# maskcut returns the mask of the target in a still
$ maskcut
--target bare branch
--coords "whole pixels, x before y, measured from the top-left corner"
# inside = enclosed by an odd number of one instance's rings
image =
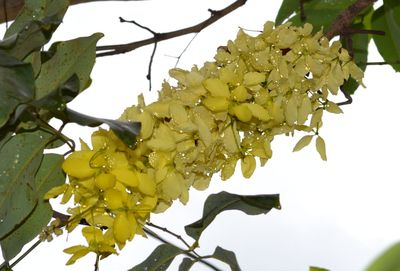
[[[368,7],[374,4],[377,0],[357,0],[351,5],[337,16],[337,17],[328,30],[325,34],[325,35],[328,39],[332,39],[335,36],[343,34],[343,31],[349,27],[355,17],[362,11]]]
[[[159,33],[155,36],[151,38],[130,43],[114,45],[98,46],[97,49],[98,52],[97,57],[107,56],[125,53],[129,52],[143,46],[166,40],[185,35],[191,33],[197,33],[201,31],[210,25],[214,23],[223,17],[237,9],[245,4],[248,0],[238,0],[223,9],[215,11],[216,10],[209,10],[211,14],[209,18],[202,22],[196,25],[178,30],[163,33]]]
[[[152,87],[151,75],[152,65],[156,51],[158,42],[156,41],[155,40],[152,53],[150,57],[148,68],[148,73],[146,77],[149,82],[149,91],[151,91]],[[137,26],[150,32],[153,36],[155,38],[157,37],[158,33],[157,33],[151,29],[138,23],[137,22],[132,20],[130,21],[128,21],[120,17],[120,22],[126,22],[131,23]]]

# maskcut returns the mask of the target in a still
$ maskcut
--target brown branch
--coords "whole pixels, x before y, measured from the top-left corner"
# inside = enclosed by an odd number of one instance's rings
[[[163,33],[159,33],[155,36],[147,39],[125,44],[98,46],[97,49],[100,53],[97,54],[97,57],[107,56],[125,53],[129,52],[143,46],[181,36],[192,33],[197,33],[201,31],[210,25],[214,23],[223,17],[237,9],[245,4],[248,0],[236,0],[235,2],[223,9],[219,10],[209,10],[211,14],[209,18],[202,22],[196,25],[178,30]]]
[[[146,77],[149,82],[149,90],[150,92],[152,88],[151,73],[152,69],[152,65],[157,48],[158,43],[157,40],[154,44],[152,53],[150,57],[148,68],[148,73]],[[129,21],[126,20],[119,16],[120,22],[125,23],[131,23],[141,28],[146,30],[152,34],[155,39],[157,36],[159,34],[148,27],[142,25],[133,20]]]
[[[22,8],[23,8],[25,0],[0,0],[0,23],[3,23],[9,20],[14,20]],[[103,1],[112,1],[110,0],[70,0],[70,5],[74,5],[77,4],[94,2]],[[145,0],[113,0],[116,1],[147,1]],[[4,8],[6,2],[7,4],[7,8],[5,11]],[[7,16],[4,15],[7,14]]]
[[[343,33],[343,31],[349,27],[355,17],[362,11],[368,7],[374,4],[377,0],[357,0],[351,5],[341,13],[340,13],[332,24],[330,28],[326,31],[325,35],[328,39],[332,39],[334,37]]]

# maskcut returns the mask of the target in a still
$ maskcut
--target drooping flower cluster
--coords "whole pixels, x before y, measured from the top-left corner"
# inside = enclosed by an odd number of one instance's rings
[[[163,212],[177,199],[184,203],[188,202],[188,192],[191,187],[202,190],[207,188],[213,174],[219,172],[224,181],[233,175],[239,159],[242,173],[245,178],[251,177],[256,166],[256,157],[263,166],[272,155],[270,143],[277,134],[292,134],[295,130],[311,133],[302,138],[294,149],[299,150],[310,142],[313,136],[317,137],[316,144],[322,158],[326,159],[324,141],[318,134],[324,110],[335,113],[341,112],[340,108],[327,97],[332,94],[336,95],[340,86],[351,76],[361,84],[363,74],[339,42],[329,43],[321,31],[312,35],[312,25],[306,24],[302,27],[294,27],[288,23],[277,27],[271,22],[267,22],[262,33],[254,37],[240,30],[235,41],[229,41],[227,46],[219,48],[214,61],[205,63],[201,68],[193,67],[191,71],[172,69],[169,74],[178,81],[175,87],[165,82],[156,102],[146,105],[141,95],[138,105],[127,108],[120,119],[127,121],[138,121],[142,123],[141,132],[135,148],[129,148],[110,131],[100,130],[92,135],[92,149],[84,143],[81,151],[74,152],[66,159],[63,168],[69,177],[69,183],[53,189],[47,194],[48,199],[63,193],[62,203],[67,203],[73,194],[75,207],[68,210],[71,215],[67,230],[72,230],[83,218],[91,225],[82,229],[89,246],[78,246],[67,249],[67,253],[73,254],[69,264],[92,250],[104,257],[115,252],[115,245],[122,249],[126,241],[132,239],[135,234],[143,234],[142,229],[151,212]]]

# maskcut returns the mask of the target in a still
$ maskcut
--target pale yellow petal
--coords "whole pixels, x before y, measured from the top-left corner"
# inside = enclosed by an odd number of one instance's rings
[[[227,84],[221,81],[220,79],[216,78],[208,78],[210,79],[206,79],[203,83],[204,87],[209,91],[212,96],[217,97],[223,97],[227,98],[230,96],[230,92]]]
[[[303,136],[297,143],[293,149],[293,152],[299,151],[308,145],[309,145],[313,137],[312,135],[305,135],[307,136]]]
[[[111,171],[110,173],[115,176],[117,180],[125,185],[132,187],[134,187],[138,186],[139,182],[137,174],[135,170],[127,168],[119,168]]]
[[[241,159],[241,168],[243,177],[248,178],[250,178],[252,175],[255,169],[256,165],[256,161],[253,155],[246,155],[245,157]]]
[[[317,150],[320,155],[321,159],[325,161],[327,160],[326,151],[325,142],[322,137],[318,136],[316,140],[316,148]]]

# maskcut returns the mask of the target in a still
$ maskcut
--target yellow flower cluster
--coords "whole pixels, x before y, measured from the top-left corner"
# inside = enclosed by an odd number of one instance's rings
[[[176,87],[164,82],[157,102],[146,105],[141,95],[137,105],[126,109],[120,120],[142,122],[142,129],[135,148],[129,148],[110,131],[100,130],[92,135],[92,150],[84,143],[82,150],[73,153],[65,161],[63,168],[69,177],[69,183],[53,189],[47,194],[48,199],[63,193],[62,203],[67,203],[73,194],[75,206],[68,211],[71,215],[67,230],[72,230],[83,218],[91,225],[83,228],[83,233],[88,242],[88,246],[76,246],[65,250],[72,255],[69,264],[91,251],[99,254],[103,257],[116,252],[115,245],[122,249],[126,241],[132,239],[135,234],[143,234],[142,229],[151,212],[163,212],[177,199],[184,203],[188,202],[188,192],[191,187],[201,190],[206,189],[214,173],[221,172],[221,177],[224,181],[232,176],[239,160],[244,178],[250,178],[256,168],[256,157],[263,166],[272,155],[270,143],[277,134],[292,134],[296,130],[312,133],[299,141],[294,150],[298,150],[308,144],[313,136],[317,136],[316,144],[322,158],[326,159],[324,141],[318,134],[324,109],[335,114],[341,112],[340,107],[327,99],[330,94],[336,95],[340,86],[351,76],[361,84],[363,74],[338,41],[330,44],[321,31],[312,35],[312,25],[306,24],[302,27],[294,27],[289,23],[275,27],[272,22],[267,22],[262,33],[254,37],[240,30],[235,41],[229,41],[227,46],[219,48],[214,61],[205,63],[201,68],[193,67],[191,71],[172,69],[169,74],[178,81]]]

